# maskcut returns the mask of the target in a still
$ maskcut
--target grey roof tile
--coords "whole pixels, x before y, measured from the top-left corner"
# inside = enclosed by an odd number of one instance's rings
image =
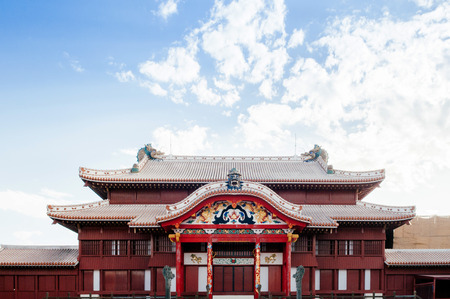
[[[77,256],[78,258],[78,250],[77,246],[25,246],[1,245],[0,250],[0,267],[65,267],[76,266],[78,263]]]

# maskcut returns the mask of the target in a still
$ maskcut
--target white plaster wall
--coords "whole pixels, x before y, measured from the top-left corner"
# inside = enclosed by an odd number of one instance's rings
[[[315,272],[315,290],[320,290],[320,270],[316,269]]]
[[[338,290],[347,290],[347,270],[338,270]]]
[[[199,267],[198,270],[198,291],[201,292],[206,292],[207,278],[207,267]]]
[[[94,270],[93,273],[93,290],[96,291],[100,291],[100,271],[98,270]]]
[[[150,291],[151,289],[151,270],[145,270],[145,274],[144,279],[145,283],[144,288],[145,291]]]
[[[171,292],[176,292],[176,278],[177,272],[176,274],[176,269],[175,267],[171,267],[171,270],[174,275],[175,275],[174,279],[172,279],[171,284]]]
[[[296,292],[296,281],[294,277],[293,276],[296,272],[297,271],[296,267],[291,267],[291,276],[290,278],[291,284],[290,288],[291,292]]]
[[[365,276],[364,274],[365,280],[365,285],[364,289],[366,290],[370,290],[371,288],[371,271],[370,269],[366,269],[365,272]]]
[[[267,292],[268,290],[269,275],[268,270],[270,268],[261,266],[260,269],[260,275],[261,291],[263,292]]]

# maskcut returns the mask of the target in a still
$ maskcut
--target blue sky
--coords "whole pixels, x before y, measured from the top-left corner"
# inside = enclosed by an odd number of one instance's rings
[[[1,244],[76,244],[76,234],[52,223],[45,213],[46,204],[74,204],[100,200],[93,192],[84,187],[78,176],[78,167],[112,169],[132,167],[138,149],[147,142],[167,153],[197,155],[291,155],[309,150],[315,144],[321,144],[329,153],[329,161],[336,169],[353,170],[386,169],[386,180],[366,200],[389,205],[416,205],[419,214],[450,215],[450,201],[446,187],[450,179],[450,5],[444,1],[425,0],[397,1],[265,1],[261,0],[227,1],[7,1],[0,4],[0,120],[0,188]]]

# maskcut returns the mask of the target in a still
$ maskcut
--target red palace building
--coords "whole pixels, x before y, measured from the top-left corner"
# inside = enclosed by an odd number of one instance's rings
[[[210,157],[165,155],[146,144],[138,153],[137,162],[132,168],[117,170],[98,170],[81,167],[79,174],[85,185],[99,195],[100,201],[78,205],[62,206],[48,205],[47,215],[56,223],[78,233],[79,246],[1,246],[0,251],[0,298],[41,298],[47,294],[51,296],[72,294],[125,295],[164,295],[163,266],[169,265],[176,277],[172,282],[172,292],[179,296],[209,293],[210,297],[222,295],[244,295],[257,296],[258,292],[279,295],[293,294],[297,291],[293,275],[301,264],[305,270],[302,282],[302,295],[347,294],[412,294],[415,290],[425,298],[450,298],[450,250],[406,250],[384,249],[392,246],[392,231],[415,217],[415,207],[383,206],[362,201],[386,178],[384,170],[357,172],[335,170],[328,162],[327,152],[318,146],[301,156],[279,157]]]

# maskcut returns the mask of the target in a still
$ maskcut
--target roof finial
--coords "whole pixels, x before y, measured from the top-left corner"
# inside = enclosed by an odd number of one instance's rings
[[[295,135],[295,143],[294,156],[297,156],[297,151],[296,153],[297,148],[296,137],[296,132]]]

